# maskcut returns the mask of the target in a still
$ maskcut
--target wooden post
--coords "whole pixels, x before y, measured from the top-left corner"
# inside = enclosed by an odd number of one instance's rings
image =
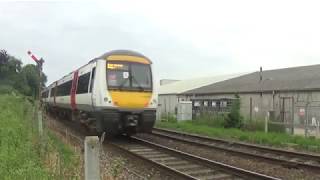
[[[43,127],[42,116],[42,112],[40,109],[38,112],[38,126],[39,136],[42,136],[43,132]]]
[[[88,136],[86,137],[85,138],[85,160],[85,180],[100,180],[100,169],[99,162],[100,144],[98,136]]]
[[[66,140],[67,144],[69,142],[68,137],[68,131],[66,127],[65,132]]]
[[[292,127],[290,128],[292,128],[291,132],[293,136],[294,134],[294,108],[295,110],[294,105],[294,98],[292,95],[292,111],[291,109],[292,113],[291,111],[292,123]]]
[[[250,97],[250,122],[252,122],[252,97]]]
[[[308,126],[308,117],[309,119],[308,108],[309,102],[307,102],[305,109],[305,120],[304,125],[305,133],[305,137],[309,136],[308,135],[308,128],[307,130]]]

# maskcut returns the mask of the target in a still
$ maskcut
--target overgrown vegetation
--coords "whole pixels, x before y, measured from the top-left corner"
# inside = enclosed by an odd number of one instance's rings
[[[225,119],[227,118],[228,114],[226,113],[216,113],[212,114],[203,114],[199,117],[192,121],[190,121],[194,124],[199,125],[206,125],[210,127],[218,127],[222,128],[225,127]]]
[[[48,179],[80,179],[79,170],[75,169],[79,163],[79,159],[69,147],[63,144],[55,135],[48,133],[45,128],[42,138],[39,138],[37,121],[34,120],[34,117],[32,100],[28,99],[21,95],[8,95],[0,94],[0,174],[1,179],[33,179],[37,180]]]
[[[75,153],[70,147],[65,144],[58,138],[53,134],[49,132],[46,133],[46,134],[48,138],[47,138],[44,149],[45,149],[45,156],[41,159],[43,159],[45,168],[47,168],[48,172],[50,172],[51,176],[54,179],[81,179],[82,170],[81,168],[79,155],[75,154]]]
[[[30,64],[23,66],[21,60],[18,59],[13,56],[9,55],[5,50],[0,50],[0,93],[6,93],[14,91],[17,91],[24,95],[37,97],[37,91],[39,87],[39,74],[36,65]],[[47,80],[45,73],[44,75],[43,73],[42,84],[44,84]]]
[[[156,127],[162,128],[166,128],[185,132],[192,133],[200,134],[212,137],[234,140],[246,141],[244,142],[254,143],[279,147],[284,147],[290,144],[298,144],[295,148],[308,150],[320,152],[320,141],[319,139],[300,137],[302,136],[293,136],[288,134],[272,132],[268,133],[264,133],[263,131],[248,131],[236,128],[232,128],[214,127],[206,125],[194,123],[193,121],[184,121],[182,122],[157,122]]]
[[[37,66],[30,64],[23,66],[21,61],[13,56],[9,55],[5,50],[0,50],[0,175],[1,179],[80,179],[79,170],[74,169],[79,163],[79,157],[75,156],[73,151],[71,150],[57,138],[45,130],[41,138],[38,133],[37,121],[35,121],[34,106],[34,97],[38,97],[39,81],[40,81]],[[45,84],[47,78],[43,73],[42,83]]]
[[[123,171],[125,164],[125,162],[123,158],[119,157],[118,157],[114,159],[113,158],[110,164],[110,172],[112,177],[114,178],[118,178],[121,174]]]
[[[32,131],[32,125],[31,123],[32,113],[31,109],[32,105],[24,100],[21,96],[0,95],[0,107],[1,111],[0,116],[0,175],[1,179],[46,179],[50,177],[48,173],[42,168],[41,161],[40,157],[36,150],[35,145],[36,139]]]

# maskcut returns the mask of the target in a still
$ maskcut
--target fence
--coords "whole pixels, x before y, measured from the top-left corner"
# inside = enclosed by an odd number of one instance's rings
[[[300,101],[296,100],[292,97],[280,97],[280,105],[278,111],[278,116],[276,111],[269,111],[265,117],[265,121],[266,131],[268,130],[268,125],[276,125],[280,126],[284,128],[286,132],[297,135],[302,135],[306,137],[310,137],[311,136],[316,137],[320,137],[320,108],[319,101],[313,101],[308,99]]]

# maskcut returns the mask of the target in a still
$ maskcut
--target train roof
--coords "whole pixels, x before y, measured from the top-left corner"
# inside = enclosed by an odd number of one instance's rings
[[[109,56],[114,55],[120,55],[135,56],[145,58],[151,65],[152,63],[152,61],[148,58],[142,54],[138,52],[130,50],[114,50],[107,52],[100,56],[91,60],[86,64],[78,68],[79,69],[80,69],[85,66],[96,61],[100,59],[107,59]],[[59,79],[51,83],[48,87],[49,88],[55,84],[57,82],[66,77],[74,72],[75,71],[71,71],[71,72]]]
[[[96,60],[101,59],[107,59],[109,56],[114,55],[120,55],[135,56],[144,58],[148,61],[149,61],[150,64],[152,64],[152,61],[148,58],[142,54],[138,52],[130,50],[114,50],[110,51],[94,59],[89,62],[90,63]]]

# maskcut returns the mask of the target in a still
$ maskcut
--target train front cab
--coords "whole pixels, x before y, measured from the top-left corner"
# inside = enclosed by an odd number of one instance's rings
[[[156,115],[156,109],[157,101],[154,92],[152,72],[152,65],[151,61],[144,57],[124,55],[111,55],[106,58],[106,78],[107,94],[104,99],[111,103],[111,107],[105,108],[101,110],[97,113],[97,128],[98,132],[106,131],[106,133],[113,134],[119,134],[124,133],[129,135],[141,132],[150,132],[155,123]]]

